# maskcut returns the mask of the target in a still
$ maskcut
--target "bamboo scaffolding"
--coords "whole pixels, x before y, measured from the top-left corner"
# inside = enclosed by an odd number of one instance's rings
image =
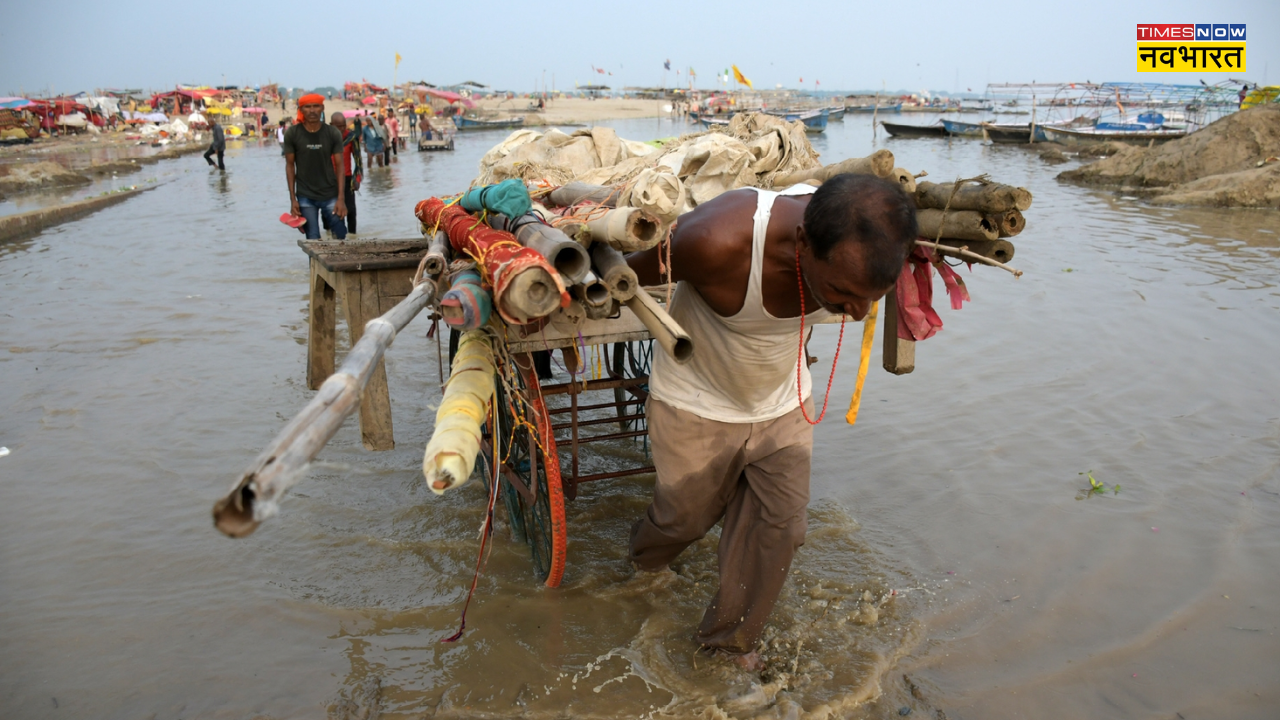
[[[379,361],[396,336],[421,311],[435,300],[438,290],[435,282],[425,282],[416,286],[408,296],[385,314],[367,323],[362,338],[351,348],[340,368],[321,385],[314,398],[289,422],[236,482],[228,493],[213,506],[214,527],[230,537],[241,538],[252,534],[262,522],[278,513],[279,503],[288,489],[301,480],[309,464],[338,430],[345,419],[357,409],[361,395]]]

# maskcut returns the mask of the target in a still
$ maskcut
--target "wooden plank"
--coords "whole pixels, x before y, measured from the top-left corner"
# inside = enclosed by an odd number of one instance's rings
[[[404,299],[405,296],[388,296],[380,295],[379,300],[379,306],[384,313]]]
[[[319,263],[313,258],[310,262],[311,269],[310,282],[308,344],[307,345],[307,387],[312,390],[318,390],[323,382],[334,372],[336,345],[336,294],[334,288],[319,274]]]
[[[412,279],[417,266],[415,264],[412,269],[408,268],[384,269],[377,270],[375,274],[377,278],[380,297],[405,297],[413,290]]]
[[[898,375],[907,374],[913,371],[915,366],[915,341],[898,338],[898,316],[895,297],[897,290],[892,290],[884,297],[884,305],[883,366],[885,370]]]

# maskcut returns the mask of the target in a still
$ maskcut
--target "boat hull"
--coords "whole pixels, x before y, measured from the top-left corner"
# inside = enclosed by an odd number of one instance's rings
[[[1070,146],[1089,145],[1111,141],[1137,145],[1157,144],[1187,136],[1186,131],[1099,131],[1095,129],[1083,130],[1054,127],[1044,127],[1046,137],[1051,141]]]
[[[923,126],[907,124],[882,122],[881,124],[892,136],[904,138],[943,138],[949,136],[946,128],[941,125],[935,125]]]
[[[977,123],[969,123],[950,120],[941,120],[942,124],[948,133],[954,136],[967,137],[975,137],[979,138],[983,137],[983,129],[981,124]]]
[[[476,120],[459,116],[454,116],[453,121],[455,126],[459,131],[466,130],[505,129],[518,128],[524,126],[524,118],[514,118],[502,120]]]

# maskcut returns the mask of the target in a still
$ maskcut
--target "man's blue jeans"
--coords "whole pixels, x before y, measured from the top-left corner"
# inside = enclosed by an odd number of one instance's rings
[[[320,219],[322,215],[325,222],[338,240],[345,239],[347,233],[345,221],[333,214],[336,203],[336,198],[325,201],[320,201],[298,196],[297,201],[302,215],[306,220],[305,230],[307,239],[321,239],[321,228]]]

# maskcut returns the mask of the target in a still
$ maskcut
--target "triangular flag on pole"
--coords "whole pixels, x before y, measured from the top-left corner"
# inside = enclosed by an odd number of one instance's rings
[[[750,80],[744,76],[736,65],[731,65],[734,77],[736,81],[747,86],[752,89],[754,89]]]
[[[395,54],[395,64],[397,68],[402,59],[402,57],[398,52],[396,53]]]

